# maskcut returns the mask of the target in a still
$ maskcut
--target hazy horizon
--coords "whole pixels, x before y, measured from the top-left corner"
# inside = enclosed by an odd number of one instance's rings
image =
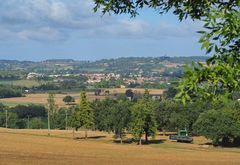
[[[162,55],[164,56],[136,56],[120,57],[115,57],[103,58],[92,60],[82,60],[71,58],[48,58],[41,60],[24,60],[12,59],[8,59],[0,58],[0,61],[3,60],[16,61],[14,60],[19,61],[24,61],[39,62],[50,60],[67,60],[82,61],[88,61],[92,62],[102,60],[120,59],[121,58],[155,58],[164,57],[177,58],[181,58],[188,57],[186,58],[190,57],[188,58],[194,57],[205,58],[210,57],[206,55],[198,56],[166,56]]]

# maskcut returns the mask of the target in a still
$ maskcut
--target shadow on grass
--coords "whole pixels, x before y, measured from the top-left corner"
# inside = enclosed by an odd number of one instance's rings
[[[211,142],[207,142],[199,145],[209,145],[210,146],[214,144]]]
[[[143,144],[161,144],[165,142],[167,140],[165,139],[155,139],[151,140],[147,141],[149,142],[143,141]]]
[[[142,145],[158,144],[165,143],[163,142],[167,140],[164,139],[151,139],[153,140],[148,140],[148,142],[147,142],[144,140],[142,140]],[[122,144],[131,144],[135,143],[139,145],[139,141],[138,140],[130,139],[124,139],[122,142]],[[114,143],[121,144],[121,140],[117,139],[118,140],[114,140]]]
[[[91,137],[87,137],[87,139],[97,139],[106,138],[108,136],[89,136]],[[85,139],[85,137],[75,137],[74,139],[78,140],[79,139]]]
[[[211,146],[215,147],[230,148],[240,148],[240,144],[238,143],[229,143],[225,144],[221,143],[217,144],[213,144],[212,142],[205,142],[207,143],[199,144],[201,146]]]
[[[135,143],[134,139],[124,139],[123,141],[122,139],[122,144],[130,144]],[[116,139],[112,142],[119,144],[121,144],[121,140],[117,139]]]
[[[169,141],[172,143],[177,143],[190,144],[194,144],[193,140],[192,142],[188,141],[182,141],[174,140]]]

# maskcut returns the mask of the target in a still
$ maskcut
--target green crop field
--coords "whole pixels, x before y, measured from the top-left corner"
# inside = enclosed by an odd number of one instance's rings
[[[33,104],[31,102],[27,102],[21,103],[22,102],[17,102],[11,101],[13,102],[9,101],[0,101],[0,103],[5,105],[9,107],[14,107],[18,105],[24,105]]]
[[[11,81],[0,81],[0,84],[5,84],[17,86],[23,86],[28,87],[30,88],[34,86],[38,86],[42,84],[43,83],[44,83],[43,81],[41,82],[34,80],[15,80]]]

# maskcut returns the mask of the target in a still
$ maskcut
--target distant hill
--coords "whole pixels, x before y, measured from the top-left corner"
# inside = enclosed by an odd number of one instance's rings
[[[0,70],[23,70],[27,72],[34,72],[52,74],[60,74],[69,73],[73,74],[91,72],[100,72],[107,73],[111,72],[118,73],[142,72],[145,74],[148,74],[154,70],[156,71],[160,70],[165,67],[171,68],[175,68],[180,67],[185,64],[189,64],[193,62],[204,62],[209,57],[205,56],[201,56],[179,57],[174,57],[162,56],[160,57],[125,57],[113,59],[105,59],[94,61],[79,61],[71,59],[51,59],[43,61],[36,62],[32,61],[5,60],[0,60]]]

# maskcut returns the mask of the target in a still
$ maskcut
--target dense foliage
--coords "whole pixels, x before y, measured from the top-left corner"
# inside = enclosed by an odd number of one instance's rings
[[[220,110],[210,110],[205,112],[201,114],[195,124],[194,125],[196,131],[197,129],[197,133],[206,137],[213,140],[213,144],[216,145],[222,144],[223,146],[234,145],[240,145],[240,131],[239,133],[240,125],[240,115],[239,110],[233,109],[222,109]]]
[[[112,126],[112,130],[115,134],[115,138],[120,138],[122,144],[122,141],[125,136],[125,135],[129,130],[129,126],[131,119],[131,110],[130,108],[132,104],[130,101],[124,100],[118,100],[114,105],[111,112],[112,116],[111,118]]]
[[[139,144],[143,143],[141,142],[141,138],[144,133],[145,135],[145,140],[147,144],[148,142],[148,137],[151,136],[155,137],[154,136],[157,130],[157,126],[156,119],[154,112],[154,107],[153,100],[151,99],[149,94],[148,91],[145,91],[145,93],[143,97],[133,106],[132,111],[132,115],[131,130],[133,137],[139,140]]]
[[[22,96],[22,92],[19,88],[7,85],[0,85],[0,98],[7,98],[16,97],[20,97]]]
[[[29,118],[38,117],[45,117],[47,116],[47,112],[45,107],[44,106],[31,104],[32,105],[18,105],[12,108],[11,109],[12,112],[16,113],[19,118],[24,118],[31,117]]]

